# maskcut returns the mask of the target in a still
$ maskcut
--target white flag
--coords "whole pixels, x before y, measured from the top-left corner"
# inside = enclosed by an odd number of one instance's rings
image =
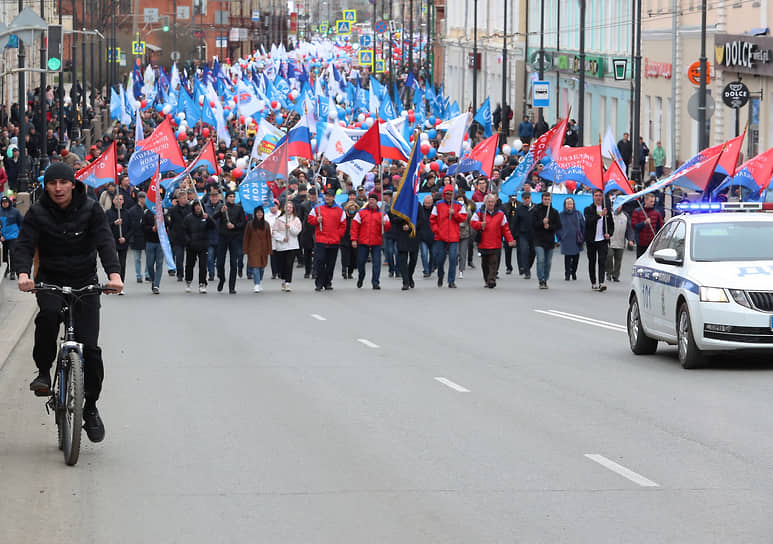
[[[461,152],[465,134],[471,123],[472,113],[466,112],[455,117],[439,125],[437,129],[445,129],[447,131],[438,148],[438,152],[443,153],[452,152],[459,156]]]
[[[262,160],[271,154],[275,149],[277,144],[284,134],[282,131],[264,119],[262,119],[259,124],[251,153],[251,157]]]

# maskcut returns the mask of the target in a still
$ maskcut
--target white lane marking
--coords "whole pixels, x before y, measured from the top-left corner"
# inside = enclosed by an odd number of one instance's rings
[[[446,378],[442,377],[435,377],[434,379],[450,388],[462,393],[467,393],[471,391],[462,386]]]
[[[557,310],[549,310],[553,313],[571,317],[582,319],[593,322],[620,328],[625,328],[625,325],[609,322],[585,316],[570,313]]]
[[[584,456],[589,459],[620,475],[629,480],[643,487],[659,487],[659,485],[651,480],[599,454],[585,454]]]
[[[379,345],[376,344],[366,339],[360,338],[358,338],[357,341],[363,344],[368,347],[373,348],[379,348]]]
[[[325,321],[328,320],[324,317],[318,314],[310,314],[311,317],[319,321]]]
[[[597,320],[580,316],[566,315],[562,313],[551,310],[552,311],[547,311],[535,309],[535,312],[550,316],[569,320],[618,332],[627,333],[627,329],[624,326],[605,322],[600,322]]]

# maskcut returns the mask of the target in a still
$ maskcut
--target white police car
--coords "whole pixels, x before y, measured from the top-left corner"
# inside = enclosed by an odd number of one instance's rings
[[[701,365],[706,353],[739,350],[768,350],[773,354],[773,214],[759,212],[739,213],[723,211],[727,209],[754,209],[754,203],[728,203],[717,213],[677,215],[666,223],[645,253],[635,262],[629,302],[627,325],[630,347],[635,354],[653,354],[659,341],[677,345],[679,360],[684,368],[695,368]],[[719,210],[719,204],[697,204],[709,211]]]

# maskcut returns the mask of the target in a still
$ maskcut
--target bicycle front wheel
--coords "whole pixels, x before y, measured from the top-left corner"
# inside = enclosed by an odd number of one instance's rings
[[[66,384],[62,384],[66,387],[64,408],[61,421],[64,441],[62,450],[66,464],[72,466],[78,462],[81,438],[84,396],[84,383],[83,366],[81,357],[76,351],[69,351],[68,356],[69,368],[67,374]]]

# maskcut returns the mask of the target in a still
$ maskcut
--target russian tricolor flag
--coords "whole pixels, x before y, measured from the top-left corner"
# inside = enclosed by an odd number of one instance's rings
[[[388,121],[383,123],[378,123],[379,129],[381,153],[382,158],[389,159],[407,161],[411,153],[411,147],[402,137],[397,131],[393,124]]]
[[[373,164],[381,164],[382,160],[379,129],[380,123],[374,123],[372,127],[366,131],[364,135],[354,143],[352,147],[344,154],[333,161],[338,164],[358,159]]]
[[[290,157],[300,157],[312,160],[313,158],[311,143],[311,132],[306,120],[306,116],[301,116],[300,120],[293,128],[289,130],[287,137],[287,155]]]

